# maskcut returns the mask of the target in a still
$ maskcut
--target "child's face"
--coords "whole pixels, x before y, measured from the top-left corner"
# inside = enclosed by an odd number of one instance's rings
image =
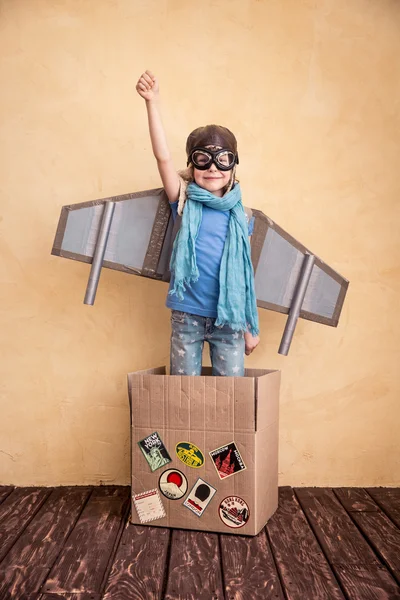
[[[224,189],[228,184],[230,180],[232,170],[226,171],[221,171],[212,163],[207,170],[201,170],[194,168],[194,179],[196,184],[210,192],[216,196],[222,197]],[[210,146],[204,146],[213,150],[219,150],[222,147],[216,146]]]

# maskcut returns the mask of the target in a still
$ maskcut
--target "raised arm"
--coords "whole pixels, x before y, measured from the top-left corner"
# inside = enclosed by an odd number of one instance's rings
[[[146,70],[141,76],[137,82],[136,89],[139,95],[145,99],[148,118],[149,130],[153,151],[164,188],[170,202],[172,203],[178,200],[180,184],[178,175],[173,164],[168,146],[159,108],[159,87],[157,79],[150,71]]]

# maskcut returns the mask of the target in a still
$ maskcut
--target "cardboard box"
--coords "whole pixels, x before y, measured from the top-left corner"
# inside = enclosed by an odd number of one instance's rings
[[[211,368],[203,368],[201,376],[168,376],[164,367],[128,374],[128,384],[131,413],[131,475],[132,495],[131,522],[137,524],[249,535],[256,535],[276,510],[278,503],[278,421],[280,372],[275,370],[247,369],[244,377],[211,377]]]

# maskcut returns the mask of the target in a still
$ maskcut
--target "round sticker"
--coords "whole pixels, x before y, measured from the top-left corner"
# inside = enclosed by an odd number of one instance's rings
[[[180,471],[175,469],[168,469],[161,474],[159,481],[159,487],[162,494],[167,498],[172,500],[176,500],[182,498],[186,493],[188,487],[188,483],[186,478],[184,474]]]
[[[204,465],[204,456],[200,449],[195,445],[188,442],[181,442],[176,445],[176,453],[179,459],[186,465],[193,468],[198,468]]]
[[[239,528],[243,526],[248,522],[250,514],[249,508],[246,502],[241,498],[237,496],[230,496],[221,501],[219,508],[219,515],[224,524],[232,528]]]

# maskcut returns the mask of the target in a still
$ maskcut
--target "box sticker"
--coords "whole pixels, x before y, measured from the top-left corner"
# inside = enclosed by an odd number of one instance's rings
[[[248,522],[250,514],[249,508],[246,502],[241,498],[237,496],[230,496],[221,501],[219,508],[219,515],[224,524],[231,528],[239,528],[243,526]]]
[[[133,501],[141,523],[145,523],[165,517],[166,515],[158,490],[155,489],[137,494],[133,494]]]
[[[138,442],[139,446],[143,453],[150,467],[152,472],[164,466],[172,461],[164,445],[157,432],[155,432]]]
[[[193,512],[198,516],[201,517],[217,490],[212,486],[203,480],[204,479],[199,478],[193,487],[188,496],[183,504],[185,506]]]
[[[234,441],[228,444],[214,450],[209,453],[218,473],[220,479],[224,479],[247,468]]]
[[[176,446],[176,453],[179,459],[185,464],[190,467],[194,468],[198,468],[204,465],[204,456],[200,449],[195,445],[188,442],[179,442]]]
[[[186,477],[182,472],[176,469],[168,469],[161,474],[159,481],[159,487],[162,494],[167,498],[172,500],[176,500],[181,498],[187,493],[188,483]]]

